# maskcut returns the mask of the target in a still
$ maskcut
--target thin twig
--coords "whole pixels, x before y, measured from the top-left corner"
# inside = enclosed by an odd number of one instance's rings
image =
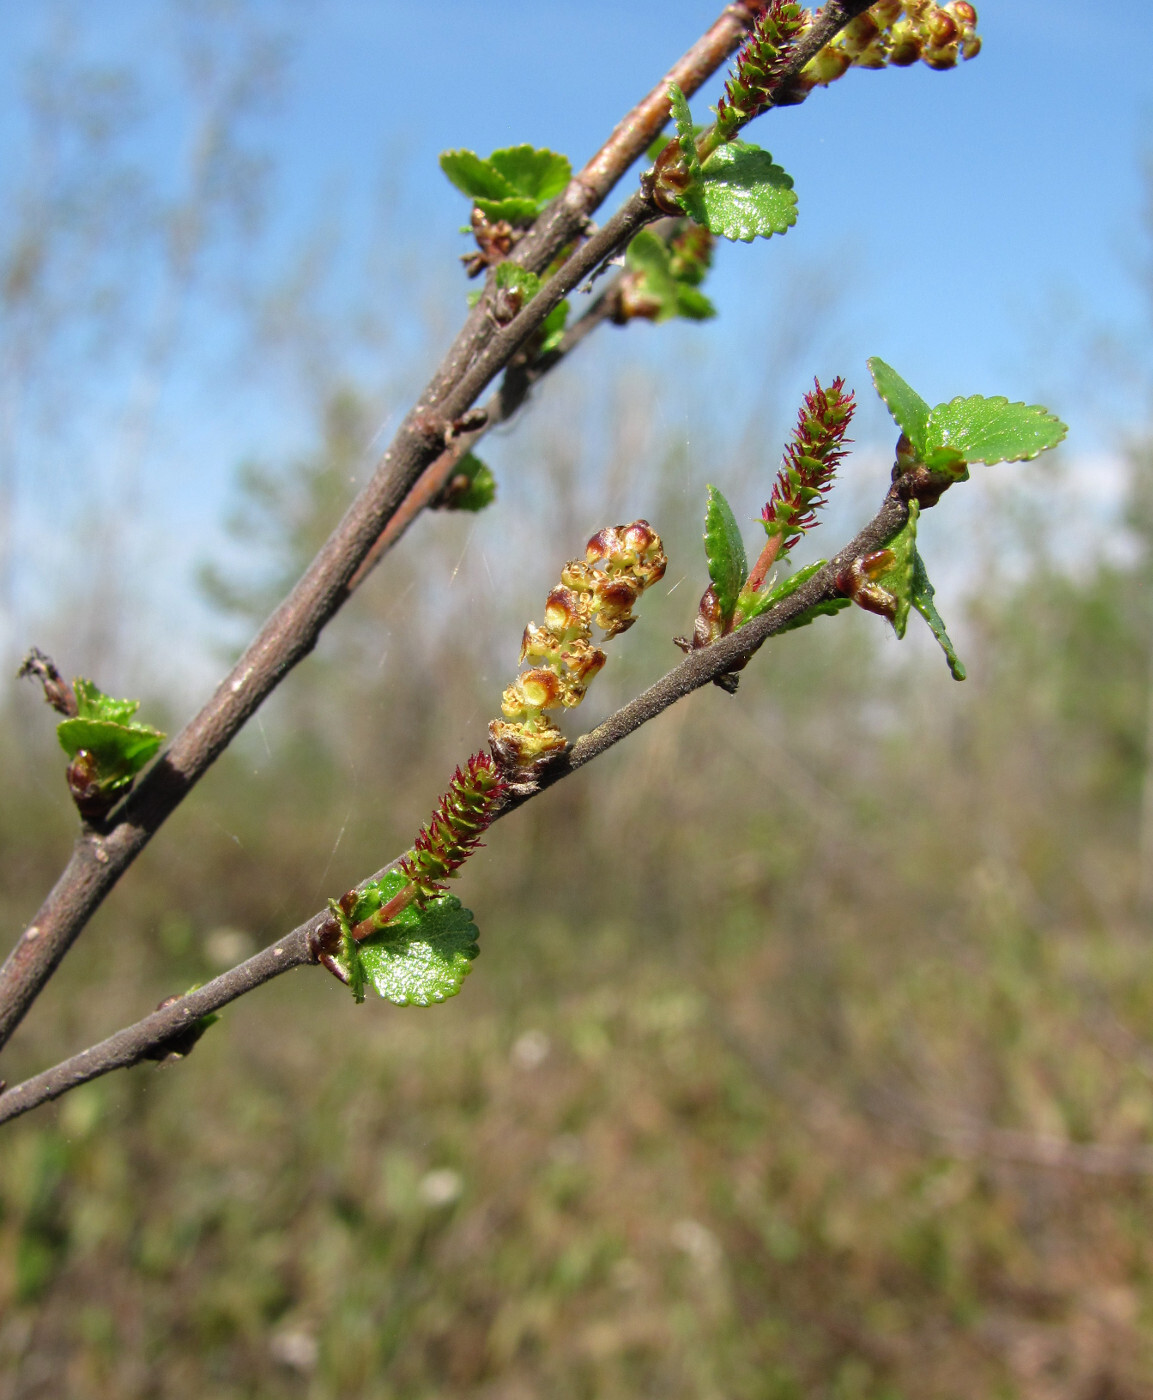
[[[843,550],[790,596],[740,629],[691,654],[652,686],[573,744],[571,749],[545,771],[536,790],[515,795],[496,814],[496,820],[585,765],[681,699],[749,658],[771,637],[812,606],[841,596],[836,577],[848,563],[887,544],[908,520],[907,496],[915,493],[918,483],[910,474],[893,484],[876,516]],[[326,908],[253,958],[95,1046],[0,1094],[0,1124],[93,1079],[151,1058],[198,1019],[292,968],[319,961],[323,951],[322,931],[331,917]],[[376,880],[396,865],[395,861],[371,878]]]

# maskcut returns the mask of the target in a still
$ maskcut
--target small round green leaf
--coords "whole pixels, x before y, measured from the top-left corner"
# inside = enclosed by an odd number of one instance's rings
[[[927,430],[927,453],[953,452],[966,462],[996,463],[1031,460],[1062,441],[1067,431],[1066,425],[1041,406],[1008,401],[1004,396],[990,398],[971,396],[936,405],[929,414]]]
[[[358,948],[364,973],[382,997],[399,1006],[438,1004],[457,994],[478,952],[478,931],[471,914],[455,896],[445,895],[429,902],[423,910],[411,903],[384,931],[360,942]],[[399,871],[392,871],[362,893],[354,913],[361,920],[399,892],[407,882]]]
[[[715,315],[715,308],[690,280],[677,276],[673,270],[673,258],[670,248],[662,238],[648,230],[642,230],[631,242],[626,254],[626,268],[638,276],[638,289],[641,295],[652,299],[657,308],[653,320],[660,322],[679,316],[686,319],[703,320]],[[699,282],[703,277],[694,266],[692,274]]]
[[[694,213],[689,204],[698,201],[703,206],[704,222],[710,231],[731,241],[746,241],[783,233],[796,222],[797,201],[791,177],[773,161],[770,153],[750,143],[732,141],[716,150],[704,163],[699,181],[695,182],[688,193],[691,198],[682,202],[687,212]]]

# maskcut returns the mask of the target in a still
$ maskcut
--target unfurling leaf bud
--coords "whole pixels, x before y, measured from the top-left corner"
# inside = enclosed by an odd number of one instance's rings
[[[917,464],[917,455],[908,437],[903,431],[897,441],[895,452],[894,478],[912,470]]]
[[[892,550],[884,549],[854,560],[838,573],[836,581],[838,589],[842,594],[864,609],[892,620],[897,613],[898,601],[896,595],[876,582],[895,562]]]

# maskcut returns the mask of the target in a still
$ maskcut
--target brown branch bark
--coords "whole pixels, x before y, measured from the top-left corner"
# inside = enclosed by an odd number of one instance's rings
[[[202,710],[185,726],[106,824],[82,830],[66,869],[0,969],[0,1048],[4,1044],[109,891],[170,814],[285,675],[313,649],[324,626],[347,599],[360,566],[425,469],[441,454],[458,421],[560,300],[659,214],[645,198],[634,194],[608,223],[581,245],[509,325],[496,327],[490,294],[482,296],[415,407],[408,414],[373,475],[285,601],[277,609]],[[751,2],[729,6],[714,26],[618,128],[593,161],[587,183],[580,174],[541,216],[516,250],[518,262],[539,271],[586,228],[589,216],[667,118],[667,98],[656,96],[674,79],[689,93],[732,52],[757,9]],[[797,72],[869,0],[829,0],[791,56],[789,72]]]
[[[543,775],[537,793],[580,769],[679,700],[751,657],[765,642],[814,605],[841,596],[836,577],[848,563],[886,545],[908,521],[908,498],[917,492],[921,480],[911,474],[900,478],[891,488],[877,514],[850,543],[794,593],[744,627],[691,654],[648,689],[584,736]],[[253,958],[115,1035],[0,1095],[0,1124],[93,1079],[153,1057],[200,1018],[294,967],[317,962],[322,954],[321,931],[331,917],[325,909]],[[513,797],[496,816],[504,816],[537,794],[532,792]],[[379,879],[391,865],[370,878]]]

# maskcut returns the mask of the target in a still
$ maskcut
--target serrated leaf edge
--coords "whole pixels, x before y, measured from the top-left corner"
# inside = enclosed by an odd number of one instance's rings
[[[952,407],[959,403],[974,401],[995,405],[999,408],[1019,408],[1039,414],[1042,420],[1056,425],[1061,428],[1061,433],[1054,443],[1045,445],[1024,454],[996,458],[991,461],[983,457],[967,457],[958,449],[954,449],[965,463],[979,463],[985,465],[995,465],[1034,460],[1044,452],[1057,446],[1067,438],[1068,425],[1044,405],[1028,404],[1023,401],[1011,401],[1004,395],[987,396],[978,395],[958,395],[950,400],[941,402],[931,408],[926,428],[927,434],[932,427],[933,415],[940,409]],[[942,450],[947,449],[948,445],[943,443]]]

